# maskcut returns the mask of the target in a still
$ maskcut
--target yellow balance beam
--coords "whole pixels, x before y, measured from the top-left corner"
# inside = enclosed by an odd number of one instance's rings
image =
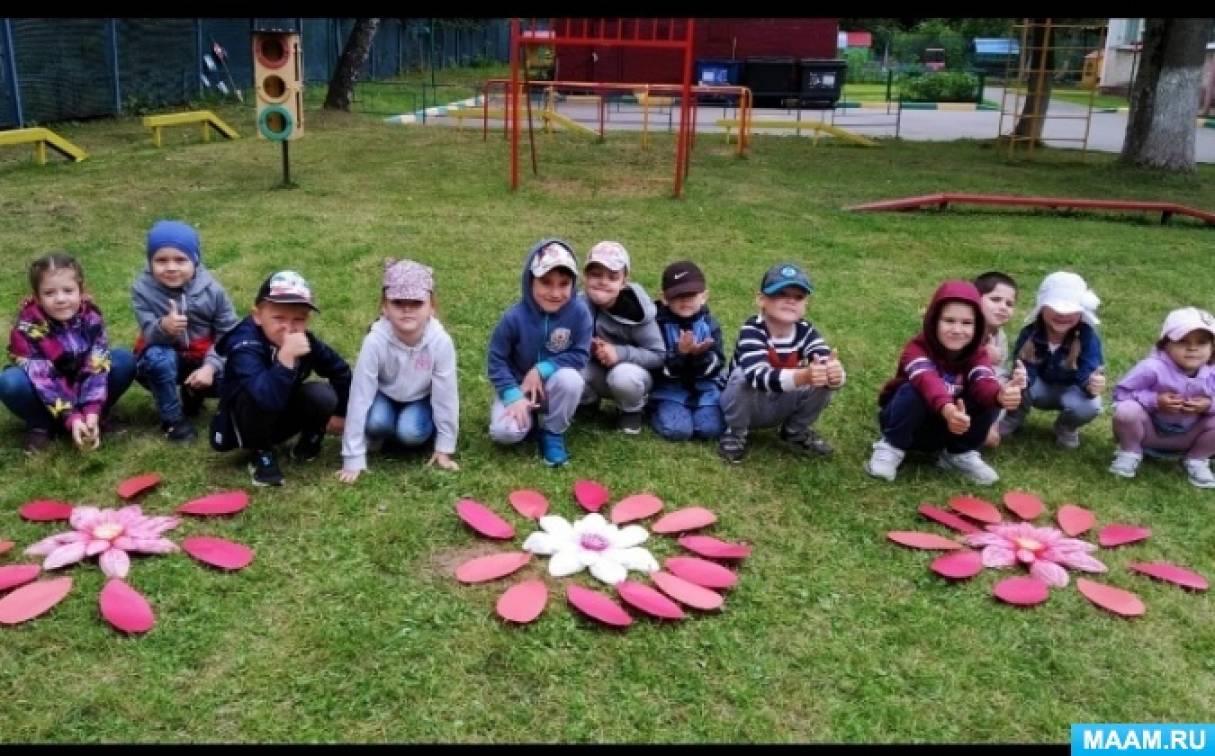
[[[87,153],[80,147],[49,129],[38,127],[0,131],[0,146],[24,144],[33,144],[36,162],[40,165],[46,164],[46,146],[50,147],[65,157],[77,162],[83,161],[87,157]]]
[[[767,129],[791,129],[798,131],[803,129],[815,131],[817,133],[826,133],[851,143],[867,147],[880,147],[877,142],[855,133],[832,125],[816,121],[776,120],[750,120],[748,124],[748,130]],[[715,124],[726,129],[727,143],[730,139],[730,130],[739,128],[739,119],[716,119]]]
[[[558,124],[573,132],[598,139],[599,134],[595,131],[567,117],[553,111],[546,110],[541,112],[541,116],[547,121]]]
[[[228,139],[234,139],[239,138],[239,134],[225,122],[209,110],[202,110],[147,116],[142,119],[142,124],[152,130],[153,143],[157,147],[162,146],[161,131],[163,127],[196,124],[200,124],[203,141],[209,141],[209,127]]]
[[[464,109],[452,109],[447,111],[446,116],[457,120],[457,125],[462,127],[464,119],[469,119],[482,120],[485,115],[485,111],[480,108],[466,108]],[[488,118],[492,121],[500,121],[504,116],[504,111],[500,109],[490,109],[488,112]]]

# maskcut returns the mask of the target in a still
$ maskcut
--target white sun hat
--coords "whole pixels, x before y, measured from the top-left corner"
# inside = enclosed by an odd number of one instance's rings
[[[1038,289],[1035,306],[1027,316],[1025,322],[1030,323],[1035,321],[1044,307],[1050,307],[1061,314],[1081,313],[1083,321],[1094,327],[1100,323],[1096,315],[1096,311],[1100,304],[1100,299],[1087,285],[1082,277],[1074,273],[1061,271],[1050,274],[1042,282]]]

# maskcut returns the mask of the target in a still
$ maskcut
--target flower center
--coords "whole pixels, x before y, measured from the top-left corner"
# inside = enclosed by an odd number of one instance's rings
[[[98,539],[107,540],[112,540],[119,536],[123,531],[123,526],[116,523],[107,523],[97,526],[93,531],[93,536]]]
[[[1013,540],[1019,546],[1017,547],[1033,552],[1037,552],[1043,548],[1043,544],[1033,538],[1025,537],[1018,537]]]
[[[597,534],[589,533],[581,536],[580,545],[585,549],[598,552],[607,549],[610,545],[607,539]]]

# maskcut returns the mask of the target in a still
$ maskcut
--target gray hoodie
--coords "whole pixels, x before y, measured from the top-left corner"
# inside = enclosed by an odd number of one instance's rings
[[[146,268],[132,285],[132,303],[140,333],[136,349],[138,353],[146,345],[172,345],[179,351],[193,353],[216,371],[217,376],[223,371],[224,360],[216,354],[213,343],[239,323],[231,300],[222,286],[201,263],[197,264],[194,277],[181,289],[171,289],[158,282]],[[170,301],[175,302],[179,313],[185,315],[188,321],[186,333],[175,338],[162,330],[158,321],[170,312]]]
[[[655,320],[656,306],[641,285],[630,281],[621,292],[615,306],[609,311],[598,308],[581,292],[593,320],[593,336],[605,340],[614,346],[620,361],[633,363],[648,370],[660,369],[664,363],[666,351],[662,333]]]
[[[429,395],[435,429],[434,451],[450,454],[455,451],[458,431],[459,409],[456,357],[453,341],[436,317],[431,316],[418,345],[410,347],[396,336],[390,323],[382,317],[376,321],[363,341],[355,366],[348,404],[342,443],[343,468],[347,470],[366,470],[366,422],[369,410],[378,392],[397,402],[414,402]]]

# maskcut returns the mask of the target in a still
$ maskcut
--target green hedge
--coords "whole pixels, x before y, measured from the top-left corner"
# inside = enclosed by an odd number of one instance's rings
[[[978,94],[979,81],[976,75],[960,71],[944,71],[936,73],[905,77],[901,83],[902,100],[918,102],[974,102],[979,99]]]

